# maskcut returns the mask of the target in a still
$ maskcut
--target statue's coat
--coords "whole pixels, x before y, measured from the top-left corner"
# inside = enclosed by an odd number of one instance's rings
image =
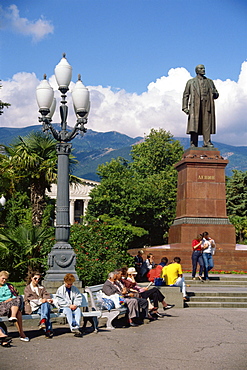
[[[193,132],[199,133],[197,134],[202,136],[201,125],[199,125],[199,117],[201,100],[200,99],[200,91],[198,77],[196,77],[189,80],[186,85],[183,95],[182,110],[189,108],[189,112],[187,128],[186,134]],[[215,118],[215,113],[214,98],[217,98],[219,94],[218,93],[212,80],[205,77],[203,77],[207,84],[207,88],[209,91],[210,98],[207,102],[207,110],[209,113],[208,118],[209,116],[209,122],[204,122],[201,124],[205,125],[206,124],[210,125],[210,133],[215,135],[216,131]]]

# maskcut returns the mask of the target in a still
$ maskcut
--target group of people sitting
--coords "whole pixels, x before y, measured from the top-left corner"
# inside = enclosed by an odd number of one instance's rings
[[[14,322],[16,324],[20,340],[27,342],[29,341],[29,337],[27,337],[23,330],[22,321],[22,314],[23,310],[27,314],[34,314],[36,313],[40,315],[39,329],[44,330],[45,338],[52,338],[53,336],[52,324],[50,318],[53,301],[50,294],[47,291],[44,286],[41,285],[41,272],[33,272],[30,276],[30,283],[25,287],[24,294],[24,301],[22,298],[11,284],[7,283],[10,274],[6,271],[0,271],[0,316],[8,316],[10,322]],[[60,311],[65,313],[68,322],[72,333],[76,336],[81,336],[80,328],[82,295],[78,289],[73,285],[75,278],[73,274],[67,273],[64,278],[64,284],[57,289],[56,296],[56,305]],[[4,323],[0,323],[0,344],[3,346],[9,346],[12,340],[12,339],[7,333],[7,329]]]
[[[199,271],[199,275],[198,277],[201,282],[205,281],[209,281],[208,273],[214,266],[213,256],[215,252],[216,246],[215,241],[210,237],[208,232],[204,232],[198,235],[192,242],[192,279],[196,281],[196,277],[197,263],[200,266]],[[202,276],[204,271],[204,280]]]
[[[182,270],[181,261],[181,257],[175,257],[171,263],[168,263],[168,257],[163,257],[158,265],[155,266],[154,259],[152,253],[149,253],[146,260],[144,262],[142,256],[144,252],[140,250],[137,255],[134,259],[135,264],[137,267],[139,272],[137,276],[138,281],[147,281],[154,282],[155,285],[162,285],[179,287],[185,301],[188,299],[186,295],[186,286]],[[144,276],[142,273],[144,270],[147,272]],[[145,269],[143,269],[142,265],[146,265]]]
[[[145,259],[142,258],[144,253],[141,249],[134,258],[135,267],[137,272],[137,281],[141,282],[146,281],[151,281],[160,280],[162,284],[156,284],[159,285],[180,286],[184,299],[186,300],[185,282],[183,278],[182,269],[180,264],[181,260],[179,257],[175,257],[171,264],[168,264],[168,259],[164,256],[158,265],[155,265],[152,253],[149,253]],[[213,255],[215,254],[216,246],[215,241],[210,237],[208,232],[205,231],[197,236],[192,242],[192,279],[196,280],[197,263],[200,266],[198,279],[201,281],[209,281],[208,273],[214,266]],[[204,272],[204,277],[202,276]]]
[[[154,287],[150,288],[146,287],[142,287],[138,285],[135,279],[137,272],[133,266],[129,268],[122,268],[109,273],[108,278],[104,284],[102,290],[105,295],[110,298],[116,294],[124,298],[124,302],[128,309],[128,318],[130,326],[137,326],[147,319],[151,321],[156,319],[162,315],[158,311],[159,301],[163,307],[163,310],[167,310],[175,306],[166,303],[165,298],[158,288]]]
[[[51,310],[54,304],[65,314],[70,327],[71,332],[76,336],[82,336],[80,329],[82,296],[78,289],[72,284],[76,281],[74,275],[69,273],[64,276],[64,284],[57,289],[55,302],[45,288],[41,283],[42,276],[38,271],[31,273],[29,283],[24,289],[24,300],[11,284],[7,282],[10,274],[6,271],[0,271],[0,316],[9,316],[8,320],[15,323],[19,334],[19,339],[25,342],[29,342],[29,337],[24,333],[22,323],[22,311],[26,314],[40,314],[39,329],[44,330],[45,338],[52,338],[53,334],[52,325],[50,317]],[[109,273],[108,278],[104,284],[102,289],[105,295],[110,297],[114,294],[117,294],[123,298],[123,303],[127,306],[129,323],[130,326],[138,326],[144,319],[153,320],[161,316],[158,311],[159,301],[165,311],[175,306],[166,303],[164,295],[155,287],[150,288],[140,287],[136,282],[135,278],[137,271],[132,267],[130,268],[125,268]],[[0,344],[8,347],[13,339],[7,334],[7,329],[5,323],[0,323]]]

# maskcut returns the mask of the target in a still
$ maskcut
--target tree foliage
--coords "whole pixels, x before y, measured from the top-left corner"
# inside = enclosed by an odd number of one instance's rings
[[[234,170],[232,177],[227,177],[226,182],[226,196],[227,212],[230,220],[235,227],[237,240],[239,242],[246,242],[247,236],[247,171],[243,172],[243,171]]]
[[[0,262],[4,269],[10,269],[12,276],[24,277],[27,273],[27,269],[38,267],[45,264],[44,256],[51,246],[47,237],[54,234],[54,229],[49,227],[54,219],[55,201],[48,198],[45,194],[46,190],[50,189],[51,184],[56,182],[57,176],[57,159],[56,146],[57,142],[51,137],[40,132],[33,132],[25,137],[19,137],[9,146],[1,145],[0,180],[0,193],[5,195],[7,201],[5,206],[0,213],[0,224],[5,227],[1,234],[1,249]],[[75,176],[70,175],[71,182],[78,183],[83,182]],[[69,158],[70,170],[76,162],[71,154]],[[49,243],[49,248],[44,247]]]
[[[33,226],[21,225],[13,229],[0,229],[0,270],[9,270],[13,279],[17,281],[24,279],[27,275],[28,271],[37,269],[41,271],[45,269],[46,264],[47,254],[50,250],[54,232],[52,228],[44,228]]]
[[[182,155],[183,149],[179,142],[173,139],[172,135],[164,130],[156,130],[152,129],[150,133],[143,142],[134,146],[131,153],[133,161],[129,162],[122,158],[114,159],[110,162],[99,166],[98,173],[101,178],[101,184],[93,190],[90,194],[92,198],[89,203],[88,210],[88,215],[98,218],[105,214],[111,217],[117,217],[134,226],[143,228],[148,231],[148,237],[146,237],[145,242],[153,245],[165,242],[163,238],[175,216],[175,206],[177,179],[177,172],[173,166],[176,162],[180,160]]]
[[[45,191],[50,189],[51,184],[56,181],[57,166],[56,141],[50,137],[40,132],[32,132],[27,136],[16,139],[14,143],[9,146],[4,146],[6,154],[2,166],[9,175],[12,184],[12,188],[17,187],[24,186],[30,190],[30,198],[32,209],[32,221],[35,226],[41,225],[42,215],[46,204],[45,199]]]
[[[84,285],[92,285],[104,282],[107,278],[108,273],[123,266],[131,266],[133,262],[133,257],[128,254],[127,251],[131,242],[136,235],[141,236],[146,232],[142,229],[136,228],[116,219],[111,219],[106,216],[104,221],[96,220],[91,220],[86,224],[76,224],[71,227],[70,245],[74,248],[77,258],[76,269],[79,277]]]
[[[28,194],[32,210],[32,223],[37,226],[41,226],[44,211],[47,204],[47,199],[45,195],[46,190],[49,190],[52,183],[56,183],[57,177],[57,159],[56,146],[57,142],[50,136],[38,131],[31,133],[25,137],[19,137],[9,146],[2,146],[6,154],[1,154],[0,174],[3,175],[2,180],[0,180],[0,191],[6,194],[6,198],[10,199],[13,195],[16,199],[15,194],[17,191]],[[73,165],[77,163],[73,155],[69,155],[69,159],[70,171],[71,172]],[[83,183],[80,179],[70,174],[70,182],[77,183]]]

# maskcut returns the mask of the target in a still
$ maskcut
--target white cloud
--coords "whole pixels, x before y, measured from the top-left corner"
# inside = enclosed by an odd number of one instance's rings
[[[148,134],[151,128],[164,128],[175,136],[188,137],[185,133],[186,129],[187,117],[181,110],[182,95],[187,80],[192,77],[185,68],[176,68],[169,71],[168,76],[164,76],[149,84],[146,91],[140,95],[129,93],[124,90],[113,91],[110,87],[94,86],[89,86],[91,101],[91,110],[87,127],[96,131],[117,131],[133,137]],[[220,95],[216,102],[217,134],[212,136],[212,141],[216,141],[234,145],[246,145],[247,141],[247,62],[243,62],[241,71],[237,82],[229,80],[224,81],[218,80],[214,81]],[[2,81],[3,87],[1,91],[2,95],[1,99],[12,104],[10,108],[1,116],[1,126],[21,127],[38,124],[38,109],[35,96],[35,90],[39,82],[35,74],[22,72],[15,75],[11,81]],[[69,113],[68,122],[71,127],[76,122],[70,95],[68,94]],[[53,75],[49,80],[54,89],[58,89]],[[60,122],[58,110],[53,119],[54,122]],[[59,105],[60,95],[56,90],[55,94]]]
[[[20,17],[18,7],[14,5],[9,6],[5,12],[3,12],[3,16],[5,20],[6,25],[8,25],[12,29],[18,33],[32,37],[33,41],[37,42],[43,39],[47,35],[53,32],[54,28],[50,21],[45,20],[41,15],[41,18],[35,21],[31,21],[26,18]]]

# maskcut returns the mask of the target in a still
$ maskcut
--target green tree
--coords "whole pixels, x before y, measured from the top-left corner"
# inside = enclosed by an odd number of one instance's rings
[[[26,226],[22,225],[12,229],[4,229],[0,230],[0,249],[1,253],[0,260],[0,270],[10,270],[12,278],[18,281],[24,279],[29,271],[38,269],[42,271],[45,267],[47,253],[50,251],[53,233],[53,228],[43,228],[35,226]]]
[[[8,229],[12,230],[18,226],[21,225],[32,226],[32,211],[31,207],[30,198],[27,192],[23,191],[15,191],[11,196],[6,203],[4,211],[5,213],[5,225],[6,223]]]
[[[30,189],[30,199],[32,207],[32,221],[35,226],[41,225],[42,215],[46,204],[45,199],[45,191],[50,189],[51,184],[56,181],[56,167],[57,159],[55,147],[56,147],[56,141],[52,138],[40,132],[33,132],[25,137],[19,137],[13,144],[4,147],[7,155],[4,164],[5,169],[8,168],[9,175],[15,177],[15,183],[20,183]]]
[[[122,221],[116,218],[104,217],[104,220],[89,220],[87,224],[76,224],[71,227],[70,243],[74,248],[77,260],[76,266],[77,274],[84,285],[92,285],[102,283],[107,279],[107,274],[117,268],[124,266],[131,266],[133,262],[133,257],[128,254],[129,243],[137,236],[141,236],[146,232],[142,229],[133,227]]]
[[[9,190],[5,189],[10,193],[10,196],[17,191],[29,193],[32,210],[32,223],[37,226],[41,225],[43,213],[47,203],[46,201],[45,192],[50,189],[51,184],[56,182],[57,178],[57,161],[56,146],[57,142],[52,137],[41,132],[32,132],[27,136],[18,138],[9,146],[2,146],[5,151],[5,155],[2,156],[2,161],[0,165],[0,173],[4,174],[6,178],[5,182],[9,182]],[[70,181],[76,183],[81,183],[82,181],[78,178],[70,174]],[[70,171],[77,162],[71,154],[70,156]]]
[[[247,236],[247,171],[243,172],[238,170],[233,170],[233,174],[231,177],[227,177],[226,182],[226,196],[227,212],[230,220],[236,229],[236,233],[237,241],[241,243],[246,242]]]
[[[160,129],[159,131],[152,129],[150,133],[143,142],[133,147],[132,152],[133,162],[128,162],[122,158],[114,159],[109,163],[104,164],[98,167],[98,173],[101,178],[101,184],[91,192],[91,199],[88,208],[88,215],[98,218],[105,214],[111,217],[117,217],[136,227],[141,227],[148,231],[148,236],[145,241],[153,245],[165,242],[163,238],[168,231],[169,227],[175,216],[177,176],[177,173],[173,166],[176,162],[180,160],[182,155],[183,149],[178,141],[174,140],[172,135],[164,130]]]
[[[183,151],[183,148],[178,140],[173,140],[173,135],[165,130],[161,129],[157,130],[151,128],[150,134],[146,136],[144,141],[138,145],[134,145],[131,153],[133,160],[132,167],[134,170],[145,178],[153,174],[158,174],[164,171],[170,171],[175,163],[181,159]]]

